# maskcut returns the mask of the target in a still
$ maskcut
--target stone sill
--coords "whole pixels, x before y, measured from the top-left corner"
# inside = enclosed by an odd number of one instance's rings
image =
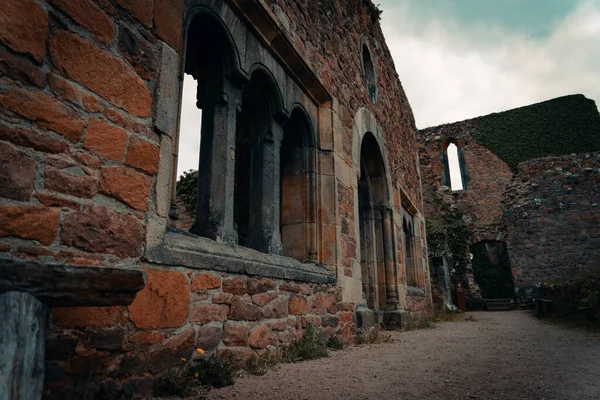
[[[190,233],[172,228],[168,228],[163,243],[159,246],[146,252],[144,258],[151,263],[162,264],[172,266],[183,266],[196,269],[202,269],[253,276],[313,283],[330,284],[336,284],[335,273],[313,263],[302,263],[287,257],[261,253],[253,249],[219,243],[210,239],[197,236]]]
[[[426,294],[424,290],[413,286],[407,286],[407,291],[409,296],[418,297],[426,297]]]

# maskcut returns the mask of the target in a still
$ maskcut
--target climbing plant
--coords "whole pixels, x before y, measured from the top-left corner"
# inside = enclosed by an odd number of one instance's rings
[[[365,3],[368,9],[372,19],[373,23],[375,23],[381,20],[381,16],[383,12],[380,7],[382,6],[379,4],[375,5],[371,0],[365,0]]]

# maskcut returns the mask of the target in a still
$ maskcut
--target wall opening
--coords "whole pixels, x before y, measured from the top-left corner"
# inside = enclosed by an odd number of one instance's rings
[[[405,215],[403,219],[404,250],[405,265],[406,271],[407,285],[414,287],[420,287],[419,282],[418,269],[417,271],[415,252],[415,238],[412,218],[408,217]]]
[[[453,191],[463,190],[463,178],[459,158],[459,154],[457,145],[453,142],[448,145],[447,151],[447,155],[448,171],[450,178],[450,186]]]
[[[367,44],[363,42],[362,49],[362,59],[363,79],[365,84],[367,88],[368,94],[374,104],[376,102],[377,98],[378,91],[373,59],[372,58],[371,53]]]
[[[470,246],[470,251],[473,256],[472,263],[474,278],[481,290],[481,294],[484,299],[514,298],[514,287],[510,263],[505,242],[499,241],[481,241]]]

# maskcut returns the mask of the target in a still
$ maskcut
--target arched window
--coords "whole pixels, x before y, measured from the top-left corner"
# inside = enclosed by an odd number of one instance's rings
[[[442,181],[442,185],[450,187],[452,191],[458,191],[467,189],[467,184],[470,178],[466,168],[464,152],[455,139],[449,138],[445,149],[442,153],[441,160],[443,166]]]
[[[372,56],[366,41],[362,45],[362,67],[363,79],[367,89],[368,94],[374,104],[376,102],[377,98],[378,91],[377,82]]]

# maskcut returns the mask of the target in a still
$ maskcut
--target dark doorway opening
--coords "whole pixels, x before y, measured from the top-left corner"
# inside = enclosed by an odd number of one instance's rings
[[[505,299],[514,297],[514,287],[511,269],[506,244],[500,241],[483,241],[471,245],[470,251],[473,256],[472,263],[474,278],[481,290],[481,294],[484,299]]]

